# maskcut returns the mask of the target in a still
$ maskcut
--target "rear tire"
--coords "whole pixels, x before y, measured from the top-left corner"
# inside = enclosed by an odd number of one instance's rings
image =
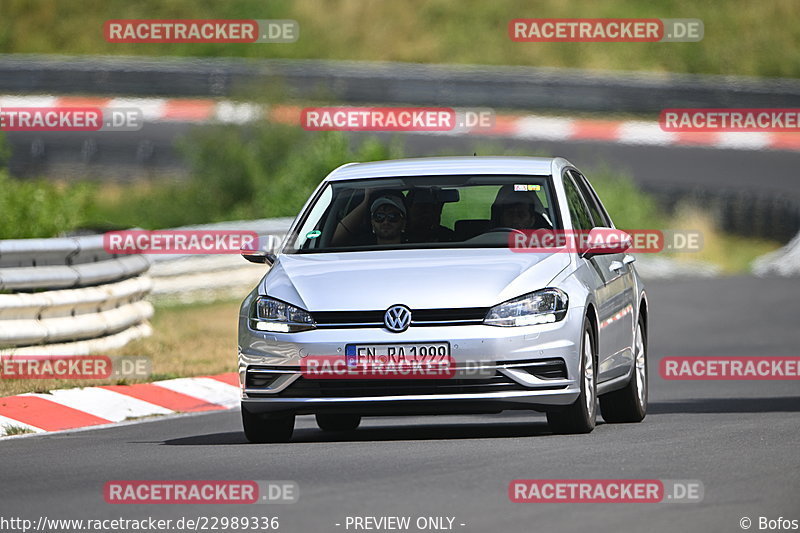
[[[316,420],[319,427],[324,431],[340,432],[345,431],[353,431],[360,425],[361,419],[361,415],[321,413],[316,414]]]
[[[647,341],[643,318],[639,317],[634,336],[634,368],[628,384],[622,389],[600,396],[600,407],[603,418],[607,423],[639,423],[646,417],[648,392],[647,355]]]
[[[295,422],[295,415],[281,415],[250,413],[243,405],[241,410],[242,418],[242,422],[245,435],[248,441],[252,443],[277,443],[290,441],[293,433]]]
[[[548,423],[552,431],[557,434],[579,434],[592,432],[596,424],[597,406],[595,360],[595,343],[592,329],[587,319],[585,323],[580,348],[581,359],[580,372],[580,395],[573,404],[563,409],[546,413]]]

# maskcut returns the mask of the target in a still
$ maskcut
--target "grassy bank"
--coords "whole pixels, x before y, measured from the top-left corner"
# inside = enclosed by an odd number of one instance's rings
[[[142,382],[203,375],[212,375],[236,370],[236,325],[239,303],[229,301],[196,305],[158,306],[151,322],[155,333],[150,337],[133,341],[123,348],[103,355],[125,355],[150,357],[152,364],[152,372],[150,379],[132,380],[0,380],[0,397],[30,392],[45,392],[56,389]]]
[[[408,0],[401,2],[370,0],[234,0],[222,3],[211,0],[143,0],[134,3],[123,0],[88,0],[76,3],[63,0],[4,0],[0,5],[0,53],[110,54],[160,56],[235,56],[253,58],[303,58],[562,67],[621,70],[800,77],[800,10],[794,0],[754,2],[747,0],[714,0],[707,2],[618,0],[596,1],[524,0]],[[507,23],[514,18],[698,18],[704,20],[705,36],[700,43],[515,43],[507,36]],[[101,29],[107,19],[182,19],[295,19],[300,25],[300,40],[291,44],[114,44],[106,42]]]

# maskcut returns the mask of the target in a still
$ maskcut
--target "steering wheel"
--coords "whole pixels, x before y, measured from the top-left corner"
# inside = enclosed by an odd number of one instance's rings
[[[504,231],[508,232],[521,231],[519,230],[514,228],[506,227],[496,227],[486,231],[485,233],[499,232]]]
[[[525,235],[523,231],[519,229],[507,227],[495,227],[485,232],[484,234],[488,233],[501,232],[508,232],[519,233],[523,235]]]

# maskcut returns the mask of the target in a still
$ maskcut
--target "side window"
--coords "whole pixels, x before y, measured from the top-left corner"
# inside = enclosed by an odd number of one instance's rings
[[[315,234],[311,233],[313,230],[322,228],[315,228],[314,225],[319,223],[323,214],[330,206],[333,195],[332,186],[328,185],[317,200],[299,230],[293,246],[296,249],[307,249],[320,247],[317,237],[323,234],[320,230]],[[330,242],[330,236],[324,234],[324,242]]]
[[[589,230],[593,228],[593,223],[578,189],[566,172],[563,181],[567,199],[568,208],[574,229],[583,230]]]
[[[568,171],[576,182],[579,189],[593,219],[595,227],[611,227],[611,223],[607,214],[596,195],[584,176],[574,171]]]

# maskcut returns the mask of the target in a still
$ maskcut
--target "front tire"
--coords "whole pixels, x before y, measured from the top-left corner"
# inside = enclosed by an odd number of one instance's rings
[[[283,414],[279,415],[251,413],[243,405],[241,409],[243,429],[247,440],[252,443],[277,443],[290,441],[293,433],[295,422],[295,416]]]
[[[648,394],[647,351],[647,340],[645,330],[644,321],[641,316],[637,323],[634,338],[634,366],[631,378],[625,388],[600,396],[600,407],[603,418],[607,423],[639,423],[646,417]]]
[[[581,378],[580,395],[573,404],[561,410],[555,411],[550,411],[546,413],[548,423],[552,431],[557,434],[575,434],[590,433],[594,428],[596,424],[597,407],[594,336],[590,325],[587,320],[585,324],[580,349],[581,357],[580,374]]]
[[[355,430],[360,425],[361,419],[361,415],[343,414],[319,413],[316,416],[316,420],[319,427],[324,431],[338,432]]]

